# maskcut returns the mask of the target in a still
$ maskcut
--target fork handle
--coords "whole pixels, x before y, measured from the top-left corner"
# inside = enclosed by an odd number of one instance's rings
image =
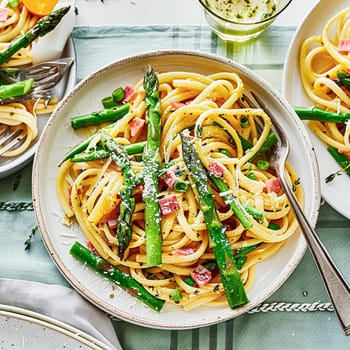
[[[284,190],[294,211],[296,217],[303,232],[315,262],[325,285],[335,311],[340,322],[343,330],[346,336],[350,336],[350,288],[348,284],[337,267],[319,238],[315,230],[311,226],[304,214],[290,187],[288,185],[284,175],[280,176]]]

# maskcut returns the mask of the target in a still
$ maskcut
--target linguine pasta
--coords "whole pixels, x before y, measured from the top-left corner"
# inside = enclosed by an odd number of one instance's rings
[[[12,104],[0,105],[0,125],[2,125],[1,130],[3,129],[5,125],[10,126],[14,130],[21,130],[21,133],[25,135],[23,142],[17,148],[11,149],[3,153],[2,156],[7,157],[12,157],[17,156],[23,153],[30,145],[32,141],[36,138],[38,133],[37,122],[36,118],[33,114],[29,113],[24,105],[20,103],[10,103]]]
[[[237,255],[242,249],[251,248],[239,270],[247,291],[254,281],[256,264],[274,255],[297,229],[297,224],[285,195],[280,187],[271,189],[269,184],[279,182],[270,166],[262,170],[257,165],[257,161],[265,156],[256,156],[270,132],[271,120],[261,109],[250,108],[243,97],[244,83],[236,73],[224,72],[209,75],[187,72],[167,72],[158,74],[161,103],[161,121],[162,125],[160,155],[161,165],[172,164],[159,179],[159,200],[176,197],[177,208],[161,215],[162,243],[162,265],[148,268],[146,262],[144,204],[142,200],[143,185],[135,186],[133,193],[136,203],[132,219],[132,239],[122,258],[118,255],[118,243],[112,222],[118,215],[120,200],[118,194],[124,182],[123,175],[110,158],[83,162],[73,162],[70,158],[61,164],[57,178],[57,195],[67,218],[72,222],[76,221],[86,236],[87,245],[110,263],[128,273],[153,294],[169,303],[173,302],[172,290],[177,289],[181,292],[181,299],[175,301],[187,311],[203,305],[212,306],[227,305],[219,274],[211,269],[211,279],[203,285],[187,282],[191,277],[195,280],[195,272],[198,265],[205,266],[215,261],[203,216],[198,203],[198,197],[182,157],[180,132],[186,132],[193,136],[199,158],[209,173],[221,179],[228,187],[227,193],[222,193],[212,184],[215,205],[233,251]],[[141,81],[134,87],[134,92],[130,100],[131,107],[129,113],[111,127],[103,125],[105,131],[121,145],[126,145],[147,139],[145,126],[136,133],[132,126],[134,120],[145,119],[146,105],[144,101],[145,93]],[[250,227],[245,229],[223,198],[228,194],[236,198],[242,210],[249,218]],[[288,172],[297,197],[302,203],[302,189],[292,168],[288,165]],[[177,192],[168,180],[173,176],[190,185],[188,190]],[[137,154],[130,157],[132,169],[138,175],[142,174],[143,162]],[[100,135],[91,139],[88,149],[94,149],[100,140]],[[252,147],[247,150],[244,146],[242,138],[250,142]],[[258,219],[251,214],[252,208],[263,216]]]
[[[19,155],[26,151],[30,146],[32,142],[38,135],[37,115],[47,114],[52,112],[56,105],[57,101],[50,101],[49,103],[39,100],[34,103],[12,103],[8,105],[0,105],[0,123],[3,125],[16,126],[16,128],[23,130],[26,136],[21,144],[18,148],[3,153],[2,157],[14,157]],[[30,13],[21,2],[17,7],[6,6],[7,14],[7,19],[0,21],[0,50],[6,49],[14,39],[27,31],[35,25],[39,17]],[[21,49],[12,56],[9,62],[3,64],[2,67],[18,67],[30,65],[33,63],[31,51],[31,46]]]
[[[350,43],[350,8],[346,8],[335,15],[324,25],[321,35],[313,36],[306,39],[301,46],[299,63],[302,83],[306,93],[316,106],[324,110],[342,113],[350,113],[350,93],[349,89],[340,85],[336,74],[340,71],[350,74],[350,48],[345,49],[341,43]],[[339,124],[331,122],[309,121],[308,125],[313,132],[323,141],[328,145],[336,148],[340,153],[345,154],[350,160],[350,127],[348,123],[344,124]]]
[[[28,30],[34,26],[38,19],[38,17],[34,16],[28,12],[25,6],[20,5],[14,8],[7,6],[7,19],[1,22],[0,23],[0,50],[4,49],[8,47],[11,41]],[[3,64],[3,66],[14,67],[30,64],[32,63],[32,59],[30,49],[30,47],[27,47],[20,50],[13,56],[9,62]]]

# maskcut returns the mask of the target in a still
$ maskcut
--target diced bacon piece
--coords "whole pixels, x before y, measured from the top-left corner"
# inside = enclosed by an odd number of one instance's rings
[[[185,247],[178,249],[172,252],[172,255],[176,255],[185,256],[192,254],[196,251],[194,248],[190,247]]]
[[[119,209],[119,205],[112,207],[110,211],[102,216],[100,220],[101,222],[105,223],[107,222],[108,224],[111,220],[112,221],[118,217]]]
[[[175,194],[172,194],[159,199],[159,203],[162,214],[163,215],[167,215],[171,213],[175,212],[180,209],[180,206],[178,202]]]
[[[171,106],[176,110],[186,105],[184,104],[186,103],[179,102],[173,101],[175,102],[171,102]]]
[[[164,177],[164,181],[168,187],[169,189],[173,189],[173,188],[175,184],[178,180],[178,178],[175,173],[177,169],[177,166],[174,166],[170,167]]]
[[[338,51],[343,52],[350,52],[350,39],[341,39],[338,44],[338,48],[337,46]]]
[[[99,255],[96,249],[90,241],[87,241],[87,248],[92,252],[97,255]]]
[[[271,178],[266,181],[266,189],[268,193],[273,192],[278,193],[280,192],[282,188],[281,183],[279,179],[280,178]]]
[[[3,22],[7,20],[8,16],[8,10],[6,8],[2,7],[0,7],[0,22]]]
[[[111,230],[113,230],[117,228],[117,218],[113,219],[109,219],[107,222],[108,226]]]
[[[164,182],[165,182],[169,189],[173,189],[175,184],[178,180],[178,177],[174,174],[176,173],[171,172],[170,173],[166,173],[164,177]]]
[[[235,229],[237,227],[237,223],[236,220],[232,219],[233,218],[229,218],[227,219],[222,222],[223,226],[227,231],[231,231]]]
[[[220,178],[223,174],[225,169],[221,164],[217,162],[211,161],[209,164],[209,169],[210,171],[215,177]]]
[[[208,283],[212,278],[212,274],[210,270],[199,264],[191,273],[191,276],[198,286],[202,286]]]
[[[215,103],[219,106],[220,106],[226,101],[225,99],[220,97],[220,98],[217,97],[213,99]]]
[[[125,95],[123,100],[122,101],[122,102],[126,102],[130,101],[132,97],[133,97],[136,92],[134,88],[131,86],[125,86],[124,89],[124,93]]]
[[[131,137],[137,137],[141,132],[145,124],[145,120],[137,117],[135,117],[129,122],[130,132]]]
[[[104,262],[99,263],[99,268],[105,271],[105,272],[109,273],[113,272],[113,266],[112,266],[106,261],[102,261]]]

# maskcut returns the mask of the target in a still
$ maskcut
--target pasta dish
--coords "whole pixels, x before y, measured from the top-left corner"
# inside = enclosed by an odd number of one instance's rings
[[[23,140],[19,147],[10,149],[1,153],[1,157],[14,157],[20,155],[29,148],[32,142],[38,136],[38,130],[37,115],[51,113],[57,104],[57,99],[54,98],[49,101],[39,100],[31,100],[13,103],[0,104],[0,134],[6,131],[8,126],[19,131]],[[10,47],[17,38],[22,35],[35,26],[40,17],[32,14],[28,10],[20,0],[16,5],[7,4],[6,7],[2,7],[0,13],[0,51],[3,51]],[[31,44],[15,52],[8,61],[1,64],[1,68],[17,68],[31,65],[33,64],[31,48]],[[1,79],[1,85],[8,82]]]
[[[340,114],[345,114],[344,120],[321,119],[313,118],[308,123],[309,128],[323,141],[332,149],[341,154],[345,161],[350,159],[350,135],[349,116],[345,115],[350,112],[350,72],[349,68],[350,62],[350,8],[346,8],[335,15],[324,25],[322,32],[318,35],[307,38],[301,46],[299,63],[302,83],[305,91],[308,96],[314,103],[316,107],[328,112]]]
[[[213,238],[210,234],[213,222],[219,218],[216,227],[222,227],[245,290],[249,289],[254,281],[256,264],[274,255],[297,229],[297,223],[278,179],[268,161],[268,145],[274,138],[269,117],[263,110],[251,108],[244,97],[244,83],[238,74],[230,72],[221,72],[209,75],[187,72],[158,72],[159,88],[159,102],[160,128],[158,152],[152,162],[160,166],[152,168],[156,178],[155,200],[146,203],[151,191],[147,189],[152,178],[147,172],[148,152],[152,149],[146,149],[150,133],[158,134],[150,129],[151,121],[147,121],[148,101],[142,80],[132,86],[123,87],[125,94],[118,106],[129,105],[129,110],[116,121],[99,124],[84,124],[78,132],[86,138],[74,151],[68,153],[60,165],[57,181],[57,192],[59,200],[69,223],[77,222],[86,237],[86,245],[95,254],[133,278],[154,296],[166,302],[179,304],[187,311],[203,305],[212,306],[227,305],[227,299],[218,265]],[[148,255],[151,249],[146,242],[150,239],[149,224],[155,226],[160,218],[161,251],[158,263],[151,264]],[[131,217],[127,228],[117,220],[125,208],[124,202],[127,190],[132,198],[129,207]],[[299,180],[292,167],[288,166],[290,182],[299,201],[303,201]],[[215,205],[209,221],[206,215],[209,205],[204,203],[203,194],[207,190]],[[194,179],[195,172],[202,167],[205,171],[207,180],[204,184]],[[123,167],[116,160],[116,156],[126,150],[128,156]],[[129,242],[119,238],[119,233],[131,228]],[[198,158],[191,169],[187,159],[192,151]],[[155,212],[149,216],[155,202],[159,207],[159,217]],[[105,144],[109,145],[110,153],[106,152]]]

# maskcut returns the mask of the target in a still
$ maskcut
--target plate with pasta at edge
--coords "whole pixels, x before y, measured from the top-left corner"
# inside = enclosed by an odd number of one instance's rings
[[[305,92],[301,76],[300,63],[299,57],[301,48],[305,40],[313,36],[321,36],[323,29],[330,20],[337,14],[349,7],[348,1],[342,0],[330,3],[329,1],[324,0],[316,4],[306,16],[302,24],[298,27],[287,53],[286,60],[284,67],[282,93],[291,105],[295,107],[304,107],[308,109],[314,107],[315,103]],[[350,178],[342,169],[327,150],[328,145],[315,135],[315,133],[308,127],[308,123],[305,119],[304,123],[314,146],[320,171],[321,189],[322,196],[325,201],[342,215],[350,219],[350,209],[348,203],[346,194],[350,192]],[[331,42],[333,40],[334,28],[329,30]]]
[[[52,259],[68,282],[83,296],[98,307],[112,315],[132,323],[157,329],[186,329],[207,326],[233,318],[259,305],[283,284],[303,257],[307,245],[280,190],[267,190],[266,196],[273,201],[273,213],[264,212],[263,201],[266,185],[264,181],[256,183],[259,171],[253,165],[253,174],[240,178],[258,186],[252,198],[244,189],[239,189],[239,207],[248,219],[247,227],[231,215],[225,220],[221,211],[231,210],[219,198],[235,192],[236,181],[231,182],[231,174],[241,172],[240,167],[230,168],[243,153],[236,131],[230,131],[236,117],[221,119],[225,113],[242,113],[236,128],[244,128],[254,124],[257,112],[265,122],[255,129],[262,128],[261,135],[270,135],[268,117],[263,111],[249,108],[244,98],[237,100],[244,89],[253,91],[260,96],[272,112],[280,116],[292,146],[289,158],[289,173],[295,190],[303,204],[305,213],[312,225],[316,224],[320,201],[317,165],[310,141],[304,127],[294,113],[291,107],[273,87],[245,67],[225,58],[211,54],[180,50],[163,50],[143,53],[118,60],[98,70],[79,83],[61,102],[50,118],[40,138],[33,168],[33,195],[34,211],[43,241]],[[131,155],[129,145],[147,147],[135,141],[145,136],[145,112],[143,80],[151,68],[159,81],[163,117],[160,152],[163,165],[155,171],[162,187],[155,200],[147,196],[154,191],[145,190],[154,180],[148,181],[153,164],[144,152],[144,158]],[[220,223],[212,218],[205,223],[202,210],[206,211],[195,198],[200,194],[193,187],[197,178],[191,178],[184,164],[190,167],[191,163],[187,157],[181,158],[181,154],[189,154],[202,160],[203,154],[199,150],[218,146],[225,149],[214,157],[231,159],[227,164],[232,173],[214,161],[210,172],[204,172],[216,186],[210,186],[211,191],[220,191],[211,197],[216,202],[210,204],[213,215],[218,215]],[[223,254],[231,259],[244,258],[240,270],[248,289],[238,307],[230,308],[219,278],[223,276],[220,250],[213,262],[217,247],[210,249],[208,235],[222,248],[211,228],[214,221],[226,235],[222,242],[233,243]],[[135,203],[131,224],[132,236],[122,251],[123,239],[116,244],[114,218],[124,211],[119,210],[129,198],[112,177],[121,175],[131,181]],[[111,108],[119,111],[129,104],[125,113],[114,124],[107,124],[101,132],[96,125],[80,123],[88,115],[101,109],[101,103],[119,94],[120,86],[129,99]],[[126,154],[121,148],[128,151],[132,177],[115,170],[116,154]],[[193,140],[207,139],[211,134],[226,141],[209,143],[203,148],[193,147]],[[107,158],[77,160],[75,156],[100,156],[101,146],[109,144]],[[162,236],[160,240],[160,257],[153,240],[146,248],[150,255],[145,254],[145,245],[150,234],[159,243],[159,230]],[[92,170],[88,164],[98,167],[100,176],[89,175],[79,186],[76,182]],[[119,288],[110,278],[121,273],[126,284]],[[81,144],[88,137],[89,147],[78,147],[82,152],[73,156],[70,150]],[[267,165],[264,180],[274,180],[273,171]],[[215,118],[206,123],[207,108],[215,114]],[[263,216],[253,220],[254,205]],[[184,84],[178,91],[186,90],[185,95],[177,95],[176,84]],[[86,208],[85,195],[90,195],[91,209]],[[159,204],[158,213],[152,211],[156,202]],[[161,229],[156,225],[161,211]],[[165,181],[175,178],[177,186]],[[97,194],[107,183],[112,186]],[[220,183],[223,172],[229,177]],[[250,151],[260,146],[249,144]],[[250,165],[241,170],[247,175]],[[88,190],[87,183],[96,183]],[[191,140],[195,132],[201,135]],[[122,197],[123,203],[113,201]],[[232,265],[237,266],[239,260],[234,260]],[[271,239],[276,243],[262,243]],[[232,132],[235,142],[228,136]],[[77,165],[76,171],[69,166]],[[246,251],[247,246],[255,252]],[[223,115],[223,106],[228,108]],[[143,269],[151,264],[156,266]]]
[[[56,104],[51,100],[47,106],[40,101],[36,106],[37,110],[36,116],[33,114],[36,121],[37,135],[32,141],[27,148],[17,155],[11,156],[0,155],[0,178],[6,177],[21,169],[32,161],[38,142],[40,135],[50,115]],[[76,82],[76,69],[74,44],[70,35],[69,35],[61,55],[61,58],[72,58],[73,60],[64,78],[60,81],[55,89],[60,92],[62,90],[64,95],[73,88]],[[42,63],[42,57],[50,57],[43,50],[45,49],[39,44],[36,52],[37,60],[36,64]],[[53,52],[57,49],[55,45],[51,45],[53,46],[47,50]],[[23,63],[17,66],[13,65],[14,68],[20,68]],[[29,56],[31,50],[28,46],[25,52],[29,51]],[[61,40],[60,34],[54,34]],[[67,29],[70,25],[67,19]],[[31,114],[28,109],[26,113]],[[61,42],[63,46],[65,41]],[[68,16],[72,16],[70,12]],[[30,101],[28,106],[31,106]]]

